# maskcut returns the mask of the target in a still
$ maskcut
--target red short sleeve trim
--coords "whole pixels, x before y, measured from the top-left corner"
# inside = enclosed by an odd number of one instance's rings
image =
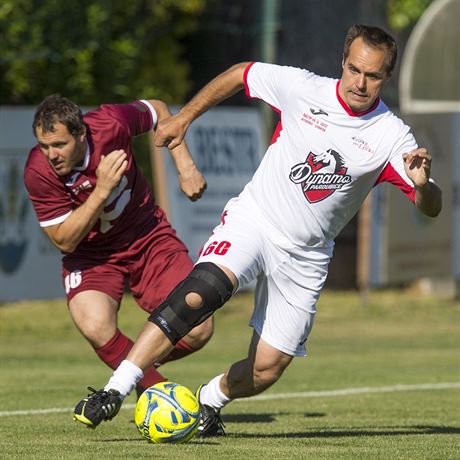
[[[250,69],[255,63],[256,62],[252,62],[248,64],[244,72],[243,81],[244,79],[245,92],[246,96],[251,99],[253,99],[255,98],[250,95],[250,90],[248,86],[247,79],[248,73]]]

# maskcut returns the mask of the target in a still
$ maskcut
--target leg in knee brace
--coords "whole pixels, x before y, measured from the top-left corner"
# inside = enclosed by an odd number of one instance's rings
[[[149,320],[158,326],[163,331],[170,341],[174,344],[189,332],[196,326],[202,323],[227,301],[232,296],[233,286],[230,280],[224,272],[215,264],[209,262],[205,262],[196,265],[190,274],[174,289],[163,303],[150,315]],[[202,299],[201,307],[197,308],[191,308],[185,300],[188,293],[197,293]]]

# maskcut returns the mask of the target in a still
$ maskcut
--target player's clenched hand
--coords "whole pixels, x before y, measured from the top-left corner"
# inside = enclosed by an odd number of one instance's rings
[[[409,153],[403,154],[404,166],[407,175],[413,182],[415,186],[422,187],[427,183],[430,177],[431,165],[432,156],[428,154],[427,149],[423,148],[419,148],[414,150]]]
[[[177,115],[166,118],[158,123],[154,136],[154,142],[157,147],[166,147],[170,149],[174,149],[176,147],[181,144],[188,126],[182,119],[179,114]]]
[[[113,190],[116,188],[127,168],[128,163],[127,158],[127,153],[123,150],[115,150],[106,156],[102,156],[99,164],[96,170],[97,180],[96,186],[103,195],[108,198]]]
[[[186,168],[181,168],[179,175],[179,180],[181,188],[183,192],[191,201],[195,201],[200,198],[207,187],[206,181],[204,177],[198,169],[194,163]]]

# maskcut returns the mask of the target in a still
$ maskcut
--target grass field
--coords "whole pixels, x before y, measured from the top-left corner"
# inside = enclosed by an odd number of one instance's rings
[[[296,358],[280,381],[259,398],[235,402],[224,409],[223,417],[228,437],[203,441],[194,440],[184,445],[151,445],[141,439],[133,423],[134,396],[130,396],[117,418],[93,431],[73,422],[71,415],[73,405],[86,394],[86,385],[101,387],[111,374],[75,330],[63,301],[43,301],[6,304],[0,307],[0,459],[137,459],[142,458],[219,459],[460,459],[460,304],[442,298],[424,297],[414,292],[385,291],[372,293],[368,304],[364,307],[356,293],[325,292],[321,298],[316,323],[309,340],[309,358]],[[252,300],[251,294],[241,294],[234,297],[216,316],[216,332],[211,342],[202,351],[183,360],[167,364],[162,368],[166,376],[193,389],[226,368],[227,364],[244,356],[251,331],[247,326]],[[144,315],[127,295],[120,314],[120,327],[134,338],[144,319]]]

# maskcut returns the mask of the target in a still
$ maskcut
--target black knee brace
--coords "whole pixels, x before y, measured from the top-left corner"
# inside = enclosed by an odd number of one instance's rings
[[[164,302],[149,316],[149,320],[158,326],[165,334],[174,345],[192,329],[203,322],[227,301],[230,297],[233,290],[233,286],[230,280],[224,272],[215,264],[209,262],[205,262],[196,265],[190,274],[172,291]],[[202,299],[202,306],[199,308],[192,308],[186,303],[185,299],[186,295],[193,292],[200,295]]]

